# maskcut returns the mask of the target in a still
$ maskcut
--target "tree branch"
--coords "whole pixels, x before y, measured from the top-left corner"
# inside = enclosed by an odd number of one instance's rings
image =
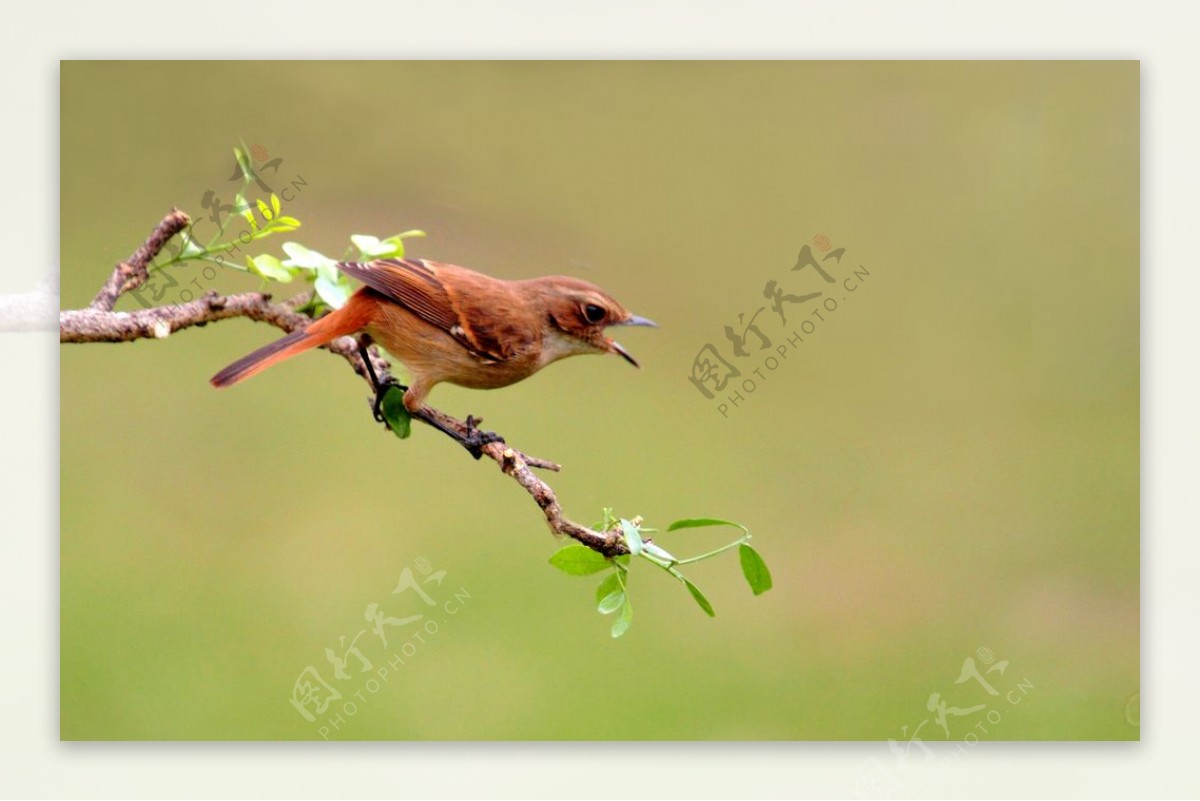
[[[191,219],[183,212],[173,208],[128,260],[117,264],[109,278],[87,308],[59,312],[60,343],[127,342],[139,339],[165,339],[176,331],[238,317],[266,323],[288,332],[306,327],[312,319],[298,311],[312,298],[307,292],[282,302],[272,302],[271,294],[247,293],[223,296],[213,291],[186,303],[125,312],[113,311],[120,296],[142,285],[149,277],[148,266],[169,240],[187,227]],[[610,557],[629,553],[619,530],[595,531],[565,518],[553,489],[533,472],[531,467],[557,471],[562,468],[554,462],[531,456],[501,441],[483,445],[481,450],[528,493],[541,510],[551,531],[574,539],[596,551]],[[344,336],[324,347],[347,360],[357,374],[369,382],[355,339]],[[430,426],[437,425],[468,435],[466,423],[428,406],[413,416]],[[374,346],[368,349],[376,375],[384,382],[390,377],[390,365]]]

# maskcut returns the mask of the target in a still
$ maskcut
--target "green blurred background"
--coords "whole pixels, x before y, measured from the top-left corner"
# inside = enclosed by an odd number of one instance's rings
[[[232,199],[233,143],[258,144],[281,163],[263,179],[304,183],[286,206],[304,228],[262,243],[274,254],[288,237],[340,257],[351,234],[426,230],[409,252],[513,278],[561,272],[589,279],[662,327],[620,336],[645,369],[611,358],[570,359],[517,386],[489,393],[439,386],[432,403],[460,417],[473,411],[519,447],[567,466],[550,480],[570,517],[591,523],[605,506],[655,524],[702,514],[744,521],[775,574],[775,590],[753,598],[730,555],[692,569],[719,614],[708,620],[680,587],[647,564],[634,576],[635,625],[618,641],[594,609],[594,580],[566,577],[546,564],[558,545],[521,489],[424,426],[401,443],[371,420],[364,386],[339,358],[310,353],[226,392],[207,386],[214,371],[278,334],[241,319],[134,344],[62,347],[61,734],[64,739],[907,739],[1137,739],[1128,704],[1139,689],[1139,71],[1136,62],[970,63],[102,63],[66,62],[61,76],[62,306],[80,308],[173,204],[202,219],[205,190]],[[869,269],[854,295],[831,288],[841,305],[725,418],[688,380],[696,353],[709,342],[731,357],[723,329],[762,306],[768,279],[792,293],[825,289],[813,271],[789,272],[801,248],[820,233],[847,251],[834,276]],[[373,694],[352,657],[349,681],[335,681],[324,651],[357,634],[372,601],[394,617],[425,611],[437,634],[390,627],[388,649],[369,631],[358,643],[375,670],[400,656]],[[310,665],[345,696],[310,723],[289,703],[297,677]],[[430,607],[392,587],[420,558],[447,574]],[[1000,696],[956,678],[981,647],[1009,666],[986,675]],[[183,268],[178,281],[231,291],[256,287],[246,276]],[[664,547],[689,554],[732,538],[719,530],[660,535]],[[786,328],[768,308],[758,320],[777,345],[812,309],[791,306]],[[932,693],[952,706],[988,708],[948,720],[948,738],[926,707]]]

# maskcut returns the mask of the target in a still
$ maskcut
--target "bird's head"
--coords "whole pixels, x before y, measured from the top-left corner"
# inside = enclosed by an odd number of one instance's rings
[[[622,346],[606,334],[606,328],[614,326],[640,326],[657,327],[653,321],[633,314],[597,286],[583,280],[562,276],[552,276],[538,280],[547,314],[551,340],[548,353],[549,361],[569,355],[592,352],[607,352],[619,355],[635,367],[640,366],[635,358]]]

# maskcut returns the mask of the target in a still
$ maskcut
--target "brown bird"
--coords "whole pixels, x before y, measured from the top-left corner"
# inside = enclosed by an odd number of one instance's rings
[[[340,263],[337,268],[365,284],[339,309],[233,363],[210,379],[215,387],[231,386],[287,358],[345,336],[364,332],[404,364],[412,379],[402,398],[409,412],[419,414],[432,387],[444,381],[469,388],[490,389],[514,384],[560,358],[587,353],[616,353],[637,367],[638,363],[623,347],[605,334],[606,326],[656,326],[651,320],[631,314],[620,303],[591,283],[562,275],[515,281],[497,279],[463,267],[419,259],[384,259],[365,263]],[[468,415],[469,437],[435,425],[462,443],[478,457],[482,443],[501,439],[494,434],[474,430],[474,419]],[[382,421],[380,403],[388,388],[377,380],[360,338],[360,349],[376,389],[375,414]]]

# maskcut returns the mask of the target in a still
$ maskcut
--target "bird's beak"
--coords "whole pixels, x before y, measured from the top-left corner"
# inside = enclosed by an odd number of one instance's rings
[[[608,338],[608,346],[610,351],[619,355],[636,368],[639,368],[640,366],[636,359],[622,346],[614,340]]]
[[[640,367],[638,362],[623,346],[609,338],[608,343],[610,351],[619,355],[635,367]],[[630,317],[616,325],[627,326],[658,327],[656,323],[646,318],[635,315],[631,315]]]
[[[635,315],[630,315],[632,316],[618,325],[630,326],[658,327],[655,322],[646,318]]]

